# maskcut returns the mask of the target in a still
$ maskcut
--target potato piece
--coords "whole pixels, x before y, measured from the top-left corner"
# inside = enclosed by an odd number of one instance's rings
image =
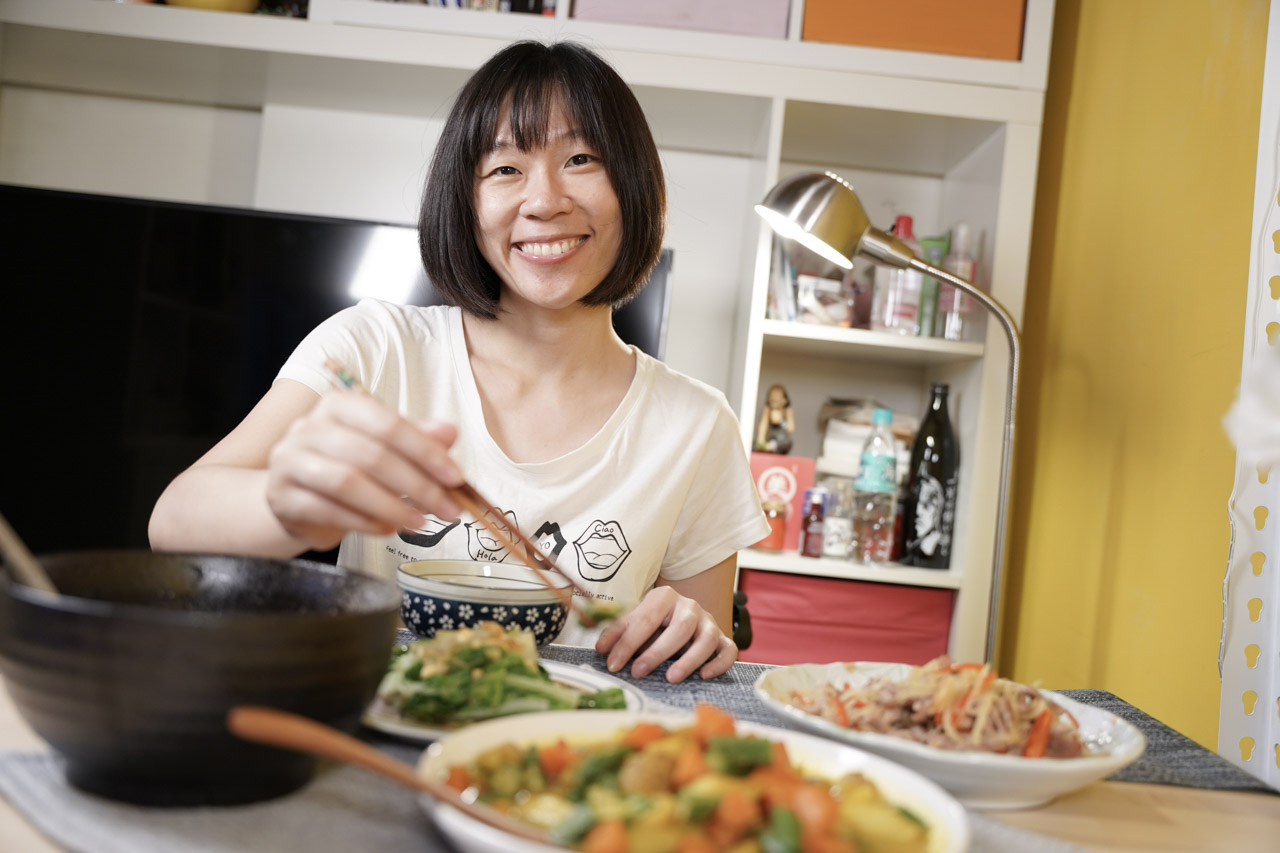
[[[676,760],[674,755],[664,752],[646,749],[627,756],[619,769],[618,778],[619,787],[625,793],[655,793],[669,791],[672,773]]]
[[[548,829],[558,826],[572,815],[577,807],[574,803],[561,796],[547,793],[540,793],[532,796],[516,809],[517,814],[526,821],[536,826]]]
[[[903,814],[896,806],[883,802],[861,802],[842,800],[839,818],[850,828],[860,844],[883,853],[922,853],[926,850],[927,834],[926,829]]]

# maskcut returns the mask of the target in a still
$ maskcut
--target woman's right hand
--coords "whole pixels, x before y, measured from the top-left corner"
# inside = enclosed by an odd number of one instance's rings
[[[404,528],[421,528],[425,512],[446,519],[456,518],[461,510],[449,495],[449,489],[463,484],[462,473],[447,452],[456,438],[456,427],[445,422],[412,423],[368,395],[353,391],[338,391],[325,395],[311,410],[293,422],[268,454],[266,496],[268,507],[288,534],[312,550],[328,550],[351,531],[382,535]]]

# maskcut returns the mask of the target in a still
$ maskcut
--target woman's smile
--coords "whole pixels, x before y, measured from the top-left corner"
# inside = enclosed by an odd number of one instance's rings
[[[568,238],[537,241],[528,240],[516,243],[512,246],[517,252],[536,262],[552,262],[560,260],[583,244],[589,237],[583,236]]]

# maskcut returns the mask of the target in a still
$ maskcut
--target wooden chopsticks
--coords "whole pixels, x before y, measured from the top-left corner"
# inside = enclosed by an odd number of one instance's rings
[[[503,514],[485,499],[471,484],[465,482],[460,486],[449,489],[450,497],[477,520],[502,546],[515,555],[550,589],[557,594],[568,609],[585,627],[593,627],[598,621],[576,600],[571,589],[556,584],[548,571],[548,567],[567,580],[590,601],[594,597],[585,586],[557,566],[549,555],[543,554],[536,544],[523,535],[516,527],[505,528],[496,521]],[[326,359],[325,366],[333,379],[340,387],[362,393],[367,393],[352,373],[332,359]],[[507,533],[508,528],[519,544]]]

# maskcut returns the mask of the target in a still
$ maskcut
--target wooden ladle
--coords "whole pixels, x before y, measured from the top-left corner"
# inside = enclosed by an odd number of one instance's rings
[[[57,588],[31,552],[2,515],[0,515],[0,551],[19,581],[28,586],[54,594],[58,594]]]
[[[413,768],[390,757],[350,735],[306,717],[277,709],[255,706],[236,706],[228,713],[227,724],[230,731],[243,739],[305,753],[360,767],[383,776],[419,793],[424,793],[484,823],[518,836],[545,844],[553,844],[546,835],[537,829],[484,806],[467,801],[454,789],[436,780],[419,775]]]

